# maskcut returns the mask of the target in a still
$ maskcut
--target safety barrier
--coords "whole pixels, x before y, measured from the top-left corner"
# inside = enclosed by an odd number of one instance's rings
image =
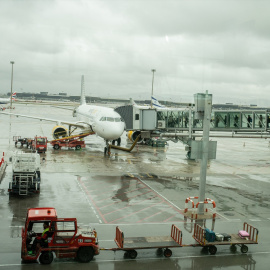
[[[259,233],[258,229],[252,226],[245,222],[244,221],[243,230],[249,233],[249,239],[253,241],[258,242],[258,233]]]
[[[184,212],[185,214],[188,210],[188,202],[191,202],[192,204],[192,208],[194,208],[194,201],[191,199],[198,199],[198,197],[188,197],[185,202],[185,208]]]
[[[214,202],[215,201],[209,198],[207,198],[202,202],[198,202],[196,205],[196,214],[195,219],[197,219],[198,215],[198,206],[201,204],[206,204],[211,203],[213,206],[213,218],[217,217],[216,216],[216,203]],[[208,210],[206,207],[206,212],[208,212]]]
[[[116,234],[115,241],[117,245],[119,248],[123,248],[124,244],[124,233],[120,230],[118,226],[116,228]]]
[[[176,242],[181,246],[182,246],[182,232],[178,227],[173,224],[171,228],[171,236],[175,241]]]
[[[4,153],[3,151],[3,155],[0,162],[0,168],[4,162]]]

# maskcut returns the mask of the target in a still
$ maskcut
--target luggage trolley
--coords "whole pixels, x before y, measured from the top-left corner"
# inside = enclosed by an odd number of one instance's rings
[[[119,251],[120,250],[125,251],[124,257],[134,259],[137,257],[137,250],[142,249],[157,249],[156,253],[159,257],[163,252],[163,255],[168,258],[172,256],[172,252],[170,248],[182,247],[182,232],[177,226],[173,225],[171,227],[171,236],[163,236],[141,237],[124,237],[124,234],[117,225],[116,229],[116,233],[115,242],[118,248],[105,248],[101,250]]]
[[[247,253],[248,249],[247,245],[252,244],[258,244],[258,233],[259,233],[258,229],[248,224],[248,223],[244,222],[243,226],[243,230],[249,233],[249,237],[245,237],[243,238],[238,235],[240,234],[231,234],[231,240],[225,241],[216,241],[210,242],[206,240],[205,233],[205,229],[203,229],[200,225],[196,224],[195,224],[193,237],[199,244],[201,246],[208,250],[211,255],[215,254],[217,250],[217,245],[230,245],[230,248],[232,252],[236,252],[237,248],[237,245],[241,247],[241,252],[243,253]]]

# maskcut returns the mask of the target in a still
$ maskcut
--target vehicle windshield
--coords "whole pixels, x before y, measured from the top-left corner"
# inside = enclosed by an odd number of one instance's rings
[[[44,145],[45,143],[45,138],[37,138],[37,144],[40,145]]]

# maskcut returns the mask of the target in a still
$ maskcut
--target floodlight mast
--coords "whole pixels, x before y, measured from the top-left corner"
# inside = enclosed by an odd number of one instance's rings
[[[153,103],[152,99],[153,95],[153,91],[154,77],[154,72],[157,70],[153,69],[151,71],[153,72],[152,81],[152,87],[151,100],[151,108],[153,108]]]
[[[12,101],[13,87],[13,66],[15,62],[14,61],[10,61],[10,62],[12,65],[11,81],[11,86],[10,101],[10,106],[12,109]]]

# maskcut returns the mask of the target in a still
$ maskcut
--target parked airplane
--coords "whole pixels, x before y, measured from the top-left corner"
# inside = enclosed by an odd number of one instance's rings
[[[0,104],[6,104],[10,103],[10,98],[0,98]],[[16,92],[12,94],[12,100],[15,101],[16,99]]]
[[[83,133],[92,132],[104,139],[106,142],[106,146],[104,150],[106,154],[109,141],[117,141],[119,146],[121,142],[121,136],[124,132],[125,124],[120,115],[111,108],[86,104],[85,96],[84,81],[84,76],[82,76],[81,87],[81,102],[79,106],[73,111],[73,116],[78,118],[79,122],[73,122],[63,121],[55,119],[51,119],[25,115],[4,112],[0,112],[1,114],[14,115],[18,117],[24,117],[52,122],[56,122],[58,124],[53,129],[53,137],[56,139],[65,137],[70,135],[71,127],[83,129],[82,130]],[[69,125],[69,131],[64,127],[60,124]]]

